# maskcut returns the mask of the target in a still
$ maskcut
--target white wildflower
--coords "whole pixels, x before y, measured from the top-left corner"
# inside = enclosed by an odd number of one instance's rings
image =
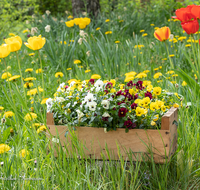
[[[89,58],[90,55],[90,51],[87,51],[86,54]]]
[[[50,27],[52,26],[48,25],[45,27],[45,32],[50,32]]]
[[[49,16],[51,12],[48,10],[46,10],[46,14]]]
[[[32,27],[31,30],[31,35],[33,35],[38,32],[38,28],[36,27]]]
[[[83,40],[83,38],[79,38],[78,42],[80,46],[82,44]]]

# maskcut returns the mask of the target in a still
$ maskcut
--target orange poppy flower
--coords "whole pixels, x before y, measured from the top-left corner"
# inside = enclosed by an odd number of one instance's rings
[[[171,33],[170,29],[168,28],[170,27],[165,27],[167,26],[160,28],[158,28],[154,33],[154,37],[157,39],[162,42],[163,41],[167,40],[169,37]]]

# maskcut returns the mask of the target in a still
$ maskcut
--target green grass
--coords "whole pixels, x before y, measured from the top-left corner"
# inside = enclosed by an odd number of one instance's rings
[[[179,22],[169,21],[171,11],[165,15],[157,8],[148,12],[148,19],[143,9],[139,12],[134,9],[135,4],[125,10],[121,7],[110,14],[104,14],[96,21],[92,21],[88,27],[84,30],[88,35],[80,46],[78,42],[80,37],[78,27],[67,28],[64,22],[59,22],[62,18],[66,22],[68,17],[58,18],[55,22],[50,15],[44,19],[40,16],[34,20],[31,24],[39,29],[37,35],[42,34],[46,39],[46,44],[40,51],[44,74],[44,92],[32,97],[35,103],[31,104],[30,96],[24,95],[20,77],[16,82],[9,83],[5,80],[0,79],[1,86],[0,95],[0,105],[5,108],[0,116],[2,120],[4,111],[13,111],[16,115],[10,119],[6,119],[6,123],[0,123],[1,137],[1,143],[8,144],[12,149],[8,152],[0,155],[0,161],[5,163],[0,167],[0,171],[2,179],[11,178],[16,178],[16,180],[0,180],[1,189],[55,189],[160,189],[199,189],[200,183],[200,155],[199,98],[198,93],[189,86],[182,86],[183,79],[179,76],[175,77],[165,73],[171,69],[169,59],[163,61],[167,56],[165,44],[155,39],[153,35],[155,27],[169,26],[173,34],[188,37],[182,43],[179,39],[176,43],[166,41],[170,54],[176,55],[171,59],[176,70],[181,68],[194,79],[190,60],[195,58],[191,47],[185,47],[189,38],[187,34],[183,33]],[[59,84],[73,78],[82,80],[90,78],[92,74],[100,74],[103,80],[115,79],[123,82],[126,72],[135,71],[139,73],[147,69],[150,71],[145,80],[151,80],[154,86],[158,85],[164,89],[181,94],[184,98],[182,102],[183,106],[179,108],[178,145],[177,151],[169,164],[160,165],[153,162],[128,162],[121,159],[117,161],[99,161],[92,159],[81,159],[75,154],[73,158],[65,158],[65,152],[61,151],[58,157],[54,157],[54,151],[50,148],[48,155],[49,140],[44,133],[38,134],[34,128],[30,128],[34,122],[46,124],[46,105],[39,104],[43,98],[52,98]],[[37,53],[23,45],[18,53],[23,78],[30,77],[36,77],[33,88],[42,87],[42,75],[35,72],[40,66],[40,60]],[[20,75],[16,53],[11,53],[5,60],[7,66],[12,67],[8,71],[13,75]],[[25,121],[24,117],[32,108],[37,115],[37,119],[32,122]],[[24,158],[20,158],[19,151],[23,149],[27,149],[30,153]],[[65,73],[63,78],[55,78],[55,73],[59,71]],[[1,74],[5,71],[5,63],[2,58],[0,66]],[[27,41],[27,33],[17,33],[24,41]],[[160,72],[164,75],[157,79],[152,78],[156,72]],[[51,30],[48,34],[44,28],[47,24],[51,25]],[[26,68],[33,68],[33,73],[25,73]],[[72,62],[76,59],[81,60],[81,64],[76,65]],[[148,35],[144,37],[140,31],[144,29]],[[135,45],[145,45],[140,49],[135,47]],[[105,31],[112,31],[112,34],[105,35]],[[23,180],[23,178],[39,179],[37,180]],[[92,70],[88,74],[84,71],[88,69]],[[90,57],[85,53],[90,50]],[[169,81],[176,81],[177,86]],[[10,31],[4,34],[7,38]],[[111,19],[107,24],[105,19]],[[10,133],[11,127],[15,133]],[[97,32],[96,27],[102,28]],[[161,66],[158,71],[153,70]],[[28,56],[34,52],[34,56]],[[68,72],[67,68],[73,68]],[[28,89],[24,89],[26,95]],[[194,36],[198,40],[198,35]],[[114,43],[118,40],[119,44]],[[189,56],[188,60],[185,54]]]

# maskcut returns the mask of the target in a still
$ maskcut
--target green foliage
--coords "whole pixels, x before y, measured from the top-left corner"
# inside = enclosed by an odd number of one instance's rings
[[[5,0],[1,0],[0,7],[0,18],[1,16],[0,23],[0,27],[1,25],[0,32],[0,37],[5,37],[5,34],[8,30],[9,28],[9,32],[16,32],[20,31],[23,27],[23,23],[25,23],[25,21],[31,19],[33,14],[38,12],[38,5],[36,4],[36,0],[25,0],[21,1],[17,0],[9,0],[11,1]]]
[[[67,11],[71,12],[72,10],[72,5],[71,0],[58,0],[60,1],[56,0],[36,0],[36,1],[39,6],[39,12],[42,14],[44,14],[46,10],[49,10],[50,11],[52,15],[56,16],[60,15],[64,15],[65,13],[65,11]]]

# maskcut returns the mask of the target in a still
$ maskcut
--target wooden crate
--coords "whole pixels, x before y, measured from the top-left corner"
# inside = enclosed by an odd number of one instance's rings
[[[178,112],[177,108],[172,108],[161,118],[161,130],[155,130],[133,129],[126,133],[125,134],[125,129],[120,128],[115,131],[110,131],[105,133],[103,128],[83,127],[75,127],[76,130],[73,132],[76,134],[78,141],[84,145],[84,149],[85,157],[87,156],[96,159],[102,159],[102,154],[108,159],[113,159],[118,160],[121,155],[125,160],[129,160],[130,152],[133,160],[146,160],[153,158],[155,163],[164,163],[170,160],[170,158],[175,152],[177,148],[177,124]],[[50,134],[49,135],[47,131],[47,136],[50,137],[51,146],[56,144],[57,146],[61,143],[62,147],[67,147],[68,151],[69,149],[68,155],[70,153],[72,142],[70,132],[67,136],[65,131],[70,131],[67,126],[58,126],[54,125],[53,113],[47,113],[47,126],[49,130]],[[59,142],[55,143],[55,139],[58,140],[59,138]],[[107,150],[109,150],[110,155],[107,154]],[[57,156],[57,151],[55,151],[55,156]],[[120,156],[119,153],[119,148],[120,150]]]

